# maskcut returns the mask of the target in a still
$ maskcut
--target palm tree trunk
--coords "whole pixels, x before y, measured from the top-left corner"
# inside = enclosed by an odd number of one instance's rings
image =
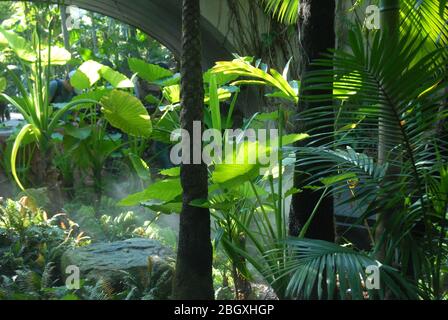
[[[210,300],[214,298],[212,274],[212,252],[210,228],[210,213],[208,209],[195,207],[190,205],[191,201],[198,199],[206,199],[208,195],[208,174],[206,164],[183,164],[181,168],[181,181],[183,189],[183,206],[180,218],[179,240],[176,269],[172,296],[176,299],[195,299]],[[199,0],[183,0],[182,60],[181,71],[182,78],[181,83],[181,94],[182,102],[181,125],[193,138],[193,121],[203,122],[203,106],[204,94],[201,61],[200,7]],[[193,150],[193,139],[189,139],[189,150]]]
[[[331,92],[326,92],[308,91],[305,80],[308,73],[316,70],[316,67],[311,66],[311,62],[329,49],[335,47],[335,0],[302,0],[300,4],[299,13],[299,32],[301,44],[302,73],[301,71],[302,88],[301,97],[299,105],[299,112],[311,108],[321,105],[303,99],[303,95],[310,95],[331,94]],[[305,189],[302,193],[295,194],[292,199],[289,221],[289,232],[291,236],[298,236],[300,232],[300,228],[308,221],[315,207],[322,195],[322,192]],[[317,211],[315,217],[308,230],[306,237],[334,242],[335,238],[334,211],[333,196],[327,196],[323,201]],[[296,188],[301,189],[306,185],[306,176],[300,172],[312,170],[312,168],[297,167],[294,179],[294,184]],[[312,129],[305,123],[299,121],[297,130],[300,132],[308,132]],[[313,132],[330,136],[332,126],[330,122],[329,125],[324,125],[327,131]],[[316,140],[314,146],[329,142],[322,140],[318,142]]]

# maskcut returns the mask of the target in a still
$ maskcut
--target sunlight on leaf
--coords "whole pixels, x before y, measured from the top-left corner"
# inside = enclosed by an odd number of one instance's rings
[[[135,58],[131,58],[127,61],[132,72],[136,73],[141,78],[150,83],[154,83],[159,80],[172,77],[173,73],[166,69],[154,64],[150,64],[140,59]]]
[[[139,99],[126,92],[115,90],[110,94],[102,98],[101,102],[103,107],[102,110],[106,118],[110,123],[113,126],[132,136],[143,137],[148,138],[152,131],[152,126],[148,112]]]
[[[59,66],[66,65],[68,61],[70,61],[72,57],[71,53],[69,52],[64,48],[56,46],[52,46],[51,49],[51,56],[50,65],[57,65]],[[46,66],[48,65],[48,48],[41,50],[41,56],[43,64]]]
[[[77,89],[82,90],[87,89],[93,86],[97,82],[101,79],[99,72],[103,67],[103,65],[96,62],[92,60],[90,60],[83,63],[78,69],[71,79],[71,84]]]
[[[121,73],[107,66],[105,66],[101,68],[99,72],[102,77],[106,80],[115,88],[119,88],[123,89],[130,88],[134,88],[134,85],[131,80]]]
[[[172,201],[182,194],[182,189],[180,179],[169,179],[156,182],[151,185],[145,190],[139,193],[131,195],[124,199],[119,202],[119,206],[134,206],[152,200],[158,200],[166,202]]]

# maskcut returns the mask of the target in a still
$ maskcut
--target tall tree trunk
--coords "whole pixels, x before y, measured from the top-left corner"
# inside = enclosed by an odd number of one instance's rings
[[[130,57],[134,57],[136,58],[141,57],[140,52],[139,54],[139,49],[137,45],[135,45],[135,42],[137,38],[137,29],[134,27],[130,26],[129,29],[129,37],[131,40],[132,41],[129,48],[129,55]]]
[[[60,9],[61,26],[63,39],[64,44],[64,48],[69,52],[71,51],[70,41],[70,37],[69,32],[67,26],[68,20],[67,11],[67,7],[64,5],[60,5],[59,9]],[[68,63],[65,67],[66,74],[70,71],[70,66]]]
[[[92,23],[91,30],[92,42],[92,46],[93,52],[95,56],[98,55],[99,50],[98,49],[98,43],[97,30],[95,18],[95,13],[91,13],[91,19]]]
[[[302,0],[300,4],[299,13],[299,30],[301,51],[302,67],[301,73],[302,87],[301,98],[299,104],[299,112],[311,108],[320,106],[322,103],[315,103],[303,99],[303,95],[318,94],[331,94],[331,92],[314,92],[307,91],[307,87],[306,82],[303,82],[309,72],[316,70],[316,67],[310,65],[312,61],[335,46],[335,33],[334,29],[335,13],[335,0]],[[322,195],[322,192],[305,189],[302,193],[295,194],[292,199],[289,221],[289,232],[291,236],[296,236],[300,233],[300,229],[309,219],[315,207]],[[335,238],[334,211],[333,196],[327,196],[320,205],[306,235],[307,238],[318,239],[333,242]],[[306,183],[307,176],[299,172],[311,170],[312,168],[297,167],[294,179],[294,185],[298,188],[303,188]],[[301,132],[308,132],[312,129],[305,123],[299,121],[297,129]],[[322,134],[329,133],[332,127],[330,122],[330,126],[325,126],[327,131],[313,132]],[[315,146],[329,141],[316,141]]]
[[[181,181],[183,189],[183,206],[180,218],[179,240],[176,269],[172,296],[176,299],[195,299],[210,300],[214,298],[212,274],[212,250],[210,228],[210,213],[208,209],[195,207],[190,205],[191,201],[198,199],[206,199],[208,195],[208,174],[206,164],[183,164],[181,168]],[[203,122],[203,106],[204,94],[201,61],[200,7],[199,0],[183,0],[183,12],[181,80],[181,93],[182,103],[181,122],[182,128],[188,132],[193,138],[193,121]],[[192,159],[194,142],[192,138],[188,145]]]
[[[63,40],[65,49],[68,51],[70,51],[71,46],[70,45],[70,37],[67,26],[67,18],[68,20],[67,13],[67,7],[64,5],[60,5],[60,11],[61,25]]]
[[[379,165],[383,165],[389,162],[389,160],[397,160],[398,155],[393,153],[390,146],[398,146],[401,142],[401,133],[398,125],[394,128],[387,124],[381,116],[389,114],[393,111],[388,106],[384,105],[381,108],[378,130],[379,128],[378,162]],[[397,43],[399,38],[400,12],[400,0],[380,0],[380,16],[382,36],[390,43]],[[376,242],[379,243],[384,233],[388,223],[394,210],[382,211],[382,214],[378,216],[379,220],[376,230]],[[400,167],[397,165],[390,165],[387,173],[385,177],[389,181],[394,180],[400,171]],[[384,245],[378,249],[377,259],[385,263],[386,253],[386,249]]]

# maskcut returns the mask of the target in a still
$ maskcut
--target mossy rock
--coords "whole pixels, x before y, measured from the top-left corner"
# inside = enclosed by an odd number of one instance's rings
[[[155,299],[168,299],[171,294],[172,279],[174,272],[174,255],[172,251],[156,240],[137,238],[121,241],[108,243],[102,242],[97,243],[84,247],[72,249],[65,252],[61,259],[61,264],[64,280],[68,275],[64,273],[68,266],[77,266],[80,271],[81,280],[88,282],[96,282],[103,280],[110,284],[116,293],[123,289],[126,278],[130,276],[137,280],[139,284],[144,287],[144,291],[149,293]]]

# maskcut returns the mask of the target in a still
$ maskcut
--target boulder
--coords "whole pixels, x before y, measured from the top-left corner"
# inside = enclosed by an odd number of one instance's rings
[[[154,299],[168,299],[171,294],[171,285],[174,272],[174,255],[171,249],[164,246],[159,242],[151,239],[136,238],[111,243],[101,242],[84,247],[72,249],[65,252],[61,259],[61,265],[64,279],[70,274],[63,274],[68,266],[75,266],[79,268],[80,272],[80,278],[88,283],[96,283],[99,281],[106,281],[114,290],[114,292],[120,292],[125,286],[126,280],[130,277],[142,287],[142,290]]]

